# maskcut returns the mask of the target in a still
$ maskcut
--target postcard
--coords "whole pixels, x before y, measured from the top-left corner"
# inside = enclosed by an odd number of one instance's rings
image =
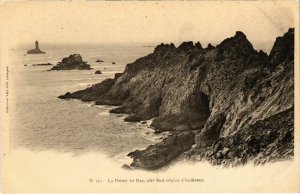
[[[44,1],[5,1],[0,3],[1,115],[1,192],[6,193],[81,193],[104,192],[140,193],[173,192],[300,192],[299,144],[299,79],[299,2],[295,1]]]

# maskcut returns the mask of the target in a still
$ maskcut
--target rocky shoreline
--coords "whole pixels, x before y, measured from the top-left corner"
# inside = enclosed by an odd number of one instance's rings
[[[226,39],[215,47],[210,44],[204,49],[200,43],[186,42],[177,47],[173,44],[162,44],[155,47],[154,52],[127,65],[123,73],[115,75],[114,79],[107,79],[86,89],[58,96],[63,99],[73,98],[85,101],[94,101],[99,105],[115,105],[120,107],[111,110],[112,113],[125,113],[130,115],[124,120],[135,122],[142,121],[154,118],[152,124],[156,132],[170,131],[172,134],[161,142],[150,146],[144,150],[136,150],[128,155],[134,159],[130,167],[152,170],[162,167],[184,152],[187,158],[194,161],[209,161],[214,165],[220,165],[233,166],[245,164],[249,161],[253,161],[258,164],[280,160],[293,159],[294,150],[294,29],[290,28],[282,37],[277,38],[269,55],[261,51],[256,51],[244,33],[238,31],[233,37]]]

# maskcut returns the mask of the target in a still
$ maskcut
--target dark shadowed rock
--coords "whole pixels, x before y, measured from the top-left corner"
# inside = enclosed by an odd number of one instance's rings
[[[100,63],[105,61],[97,59],[96,62],[99,63]]]
[[[243,32],[237,31],[234,37],[228,38],[223,41],[218,45],[215,47],[221,50],[223,52],[229,53],[244,54],[250,54],[256,52],[253,47],[249,40],[248,40],[246,36]]]
[[[115,80],[119,78],[122,74],[123,73],[115,73],[115,77],[114,78]]]
[[[52,66],[54,64],[48,63],[43,63],[39,64],[33,64],[30,66]]]
[[[203,131],[199,134],[196,137],[197,146],[200,147],[204,147],[212,145],[212,144],[220,135],[221,130],[226,120],[226,118],[224,114],[219,114],[211,118],[210,116],[210,118],[206,123]]]
[[[80,99],[83,101],[96,101],[110,89],[114,83],[114,80],[112,79],[107,79],[102,82],[97,84],[95,84],[90,87],[86,89],[82,90],[72,93],[68,92],[64,95],[59,96],[58,98],[65,99],[69,98]]]
[[[270,53],[269,57],[270,63],[276,66],[281,63],[282,63],[286,60],[290,61],[293,60],[294,56],[294,28],[290,28],[287,33],[284,34],[284,36],[280,37],[277,38],[275,43]]]
[[[154,52],[155,53],[164,53],[172,50],[176,48],[174,44],[173,43],[169,44],[167,44],[161,43],[161,44],[155,47]]]
[[[129,122],[138,122],[142,120],[142,118],[135,115],[136,114],[132,114],[128,116],[124,119],[124,121]]]
[[[200,42],[196,42],[198,43],[195,43],[195,47],[199,49],[203,49],[203,48]]]
[[[219,138],[215,144],[219,146],[214,150],[215,146],[192,149],[187,155],[190,159],[194,155],[200,156],[200,161],[208,161],[215,165],[236,166],[245,164],[249,161],[254,161],[255,164],[264,164],[268,162],[284,160],[293,158],[294,152],[293,148],[294,144],[294,123],[293,125],[294,112],[293,108],[287,110],[274,115],[266,119],[258,121],[252,125],[251,125],[246,128],[242,129],[233,135],[225,138]]]
[[[67,92],[66,94],[58,96],[58,98],[65,99],[72,98],[72,96],[70,92]]]
[[[83,61],[81,55],[79,54],[74,54],[62,59],[62,61],[57,63],[58,64],[50,69],[51,70],[70,70],[74,69],[83,70],[88,70],[92,69],[89,64],[86,63],[88,62]]]
[[[191,131],[187,131],[182,133],[176,134],[174,134],[166,138],[161,142],[154,145],[149,146],[147,149],[141,151],[137,150],[128,154],[129,157],[133,158],[133,161],[130,166],[134,168],[140,168],[150,170],[154,170],[164,166],[177,157],[182,153],[190,148],[194,143],[194,133]]]
[[[209,43],[206,49],[209,50],[216,48],[210,43]]]
[[[96,70],[94,74],[101,74],[103,73],[99,70]]]
[[[194,46],[192,41],[187,41],[189,42],[184,42],[177,48],[180,50],[188,50],[193,48]]]

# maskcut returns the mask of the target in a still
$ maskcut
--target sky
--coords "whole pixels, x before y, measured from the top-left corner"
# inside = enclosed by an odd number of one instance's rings
[[[295,19],[293,10],[291,6],[295,7],[295,3],[283,4],[271,2],[215,2],[180,1],[172,2],[98,2],[94,1],[84,2],[65,2],[27,2],[4,3],[1,7],[1,40],[10,45],[26,44],[32,43],[36,40],[44,44],[81,44],[132,43],[163,42],[167,43],[172,42],[192,41],[209,42],[220,42],[224,39],[233,36],[237,30],[243,31],[251,42],[266,41],[270,41],[274,42],[276,37],[282,35],[287,31],[289,27],[294,27]]]

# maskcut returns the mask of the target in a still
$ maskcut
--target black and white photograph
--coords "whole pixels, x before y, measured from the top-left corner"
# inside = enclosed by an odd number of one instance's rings
[[[1,94],[1,177],[3,193],[46,193],[135,192],[299,192],[299,125],[296,121],[299,102],[299,27],[299,1],[126,1],[22,1],[10,2],[0,2]]]

